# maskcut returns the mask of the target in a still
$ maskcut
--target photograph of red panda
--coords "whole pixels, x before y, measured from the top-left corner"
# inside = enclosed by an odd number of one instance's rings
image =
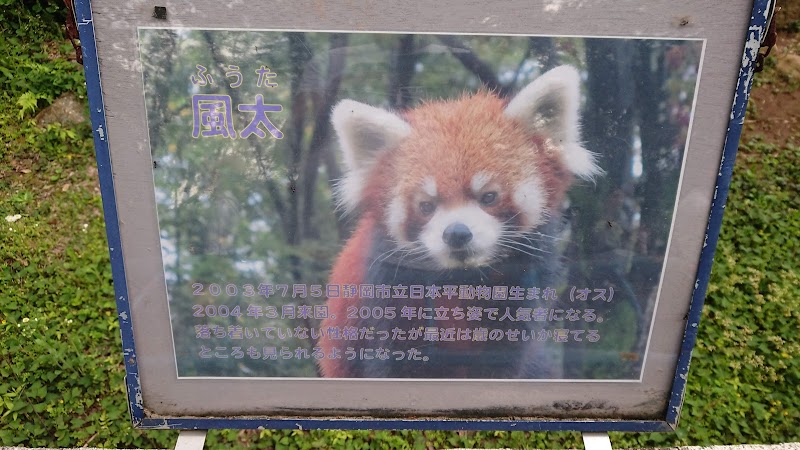
[[[543,380],[639,381],[649,349],[649,335],[659,293],[688,140],[703,51],[703,40],[584,37],[366,33],[140,28],[139,41],[163,261],[178,377]]]
[[[347,170],[337,187],[344,212],[358,211],[360,218],[354,232],[334,264],[330,283],[354,285],[493,286],[555,286],[553,270],[559,263],[546,223],[557,218],[567,190],[575,177],[590,181],[602,173],[592,152],[582,147],[579,134],[580,76],[575,68],[563,65],[544,73],[507,102],[485,89],[450,101],[425,102],[401,115],[350,100],[343,100],[333,109],[332,118]],[[442,295],[427,301],[396,299],[391,303],[401,309],[423,305],[448,308],[451,318],[425,319],[421,314],[403,323],[413,329],[435,326],[440,338],[423,346],[429,362],[366,360],[348,364],[336,359],[318,360],[324,377],[451,377],[504,378],[536,373],[535,379],[550,373],[553,367],[538,360],[546,356],[533,337],[534,328],[520,330],[519,321],[498,322],[492,330],[502,330],[506,339],[477,341],[473,338],[443,341],[441,328],[474,332],[465,316],[458,320],[452,310],[507,306],[510,301],[474,300]],[[333,326],[375,329],[392,329],[392,319],[369,317],[347,318],[347,307],[380,307],[384,300],[328,298],[330,316],[321,322],[323,329]],[[530,332],[526,345],[508,339],[510,330]],[[338,343],[329,336],[322,336],[318,345],[328,354]],[[407,351],[419,343],[399,340],[392,346]]]

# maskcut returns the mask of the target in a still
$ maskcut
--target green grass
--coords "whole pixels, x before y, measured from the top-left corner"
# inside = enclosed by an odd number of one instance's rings
[[[65,91],[85,99],[81,68],[69,58],[72,49],[49,23],[59,17],[60,11],[33,1],[0,0],[4,39],[0,40],[0,197],[0,423],[0,445],[65,447],[80,446],[164,448],[173,446],[178,432],[132,430],[126,408],[121,348],[98,185],[89,125],[38,127],[31,117]],[[615,447],[787,442],[800,440],[800,278],[800,147],[779,148],[756,140],[743,145],[736,168],[693,363],[680,428],[676,434],[611,434]],[[224,430],[210,432],[207,448],[250,447],[284,449],[337,448],[422,449],[448,447],[581,447],[578,433],[469,432]]]

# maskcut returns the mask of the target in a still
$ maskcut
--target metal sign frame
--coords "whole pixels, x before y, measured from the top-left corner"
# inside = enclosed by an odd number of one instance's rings
[[[119,169],[112,171],[112,161],[107,123],[107,110],[101,83],[101,67],[104,62],[98,59],[98,42],[95,38],[95,20],[106,20],[101,16],[94,14],[90,0],[75,0],[76,17],[83,50],[91,116],[107,232],[123,345],[129,406],[134,426],[145,428],[194,429],[229,428],[369,429],[495,430],[523,430],[527,431],[572,430],[588,432],[613,431],[671,431],[676,429],[683,401],[691,356],[695,341],[721,223],[752,80],[753,69],[760,44],[766,32],[768,17],[771,10],[771,0],[754,0],[746,36],[742,37],[743,51],[719,167],[691,299],[667,408],[660,419],[641,420],[593,418],[564,419],[554,418],[497,418],[481,419],[461,417],[383,418],[377,416],[323,417],[292,415],[281,417],[254,413],[223,417],[188,411],[185,415],[160,414],[144,401],[139,363],[132,321],[132,311],[123,253],[123,233],[120,228],[119,211],[125,206],[118,203],[115,174]],[[191,5],[167,1],[166,11],[187,10]],[[152,11],[153,5],[146,2],[133,2],[140,11]],[[570,5],[555,1],[550,6],[558,9],[563,7],[566,15]]]

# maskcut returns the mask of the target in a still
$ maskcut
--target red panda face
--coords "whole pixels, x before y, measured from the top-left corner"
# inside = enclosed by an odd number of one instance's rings
[[[547,140],[532,135],[516,121],[503,115],[505,105],[501,100],[487,93],[449,102],[429,103],[409,112],[405,119],[413,129],[391,154],[392,180],[388,188],[387,205],[384,221],[391,237],[402,247],[435,263],[436,268],[478,267],[488,265],[505,255],[518,237],[532,230],[543,221],[552,203],[564,190],[561,185],[572,176],[552,177],[552,171],[560,169],[560,163],[549,156]]]
[[[513,247],[526,253],[536,252],[534,248],[526,249],[515,244],[519,238],[542,223],[547,210],[547,193],[536,176],[531,176],[526,182],[518,183],[507,180],[501,173],[493,174],[488,169],[475,172],[458,171],[456,177],[448,179],[447,170],[435,175],[424,176],[419,183],[398,183],[385,214],[385,223],[390,235],[400,247],[406,249],[418,259],[433,261],[437,268],[479,267],[489,265],[506,254]],[[411,189],[403,189],[403,184],[410,185]],[[456,189],[447,189],[448,184]]]
[[[436,269],[488,266],[513,251],[537,257],[536,241],[528,237],[558,207],[574,175],[590,178],[600,172],[591,153],[581,147],[578,138],[579,76],[575,69],[563,65],[543,75],[525,88],[507,104],[492,94],[483,92],[456,100],[426,103],[402,116],[348,100],[339,103],[333,113],[333,122],[341,143],[348,172],[337,190],[341,203],[348,210],[358,209],[377,216],[398,248],[408,252],[408,260],[431,262]]]

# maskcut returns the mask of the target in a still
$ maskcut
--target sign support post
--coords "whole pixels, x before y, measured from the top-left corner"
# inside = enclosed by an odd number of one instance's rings
[[[604,432],[599,433],[587,432],[582,433],[582,437],[584,444],[586,450],[612,450],[611,442],[608,433]]]
[[[176,443],[175,450],[202,450],[204,446],[205,438],[206,440],[207,430],[181,430],[178,439]]]

